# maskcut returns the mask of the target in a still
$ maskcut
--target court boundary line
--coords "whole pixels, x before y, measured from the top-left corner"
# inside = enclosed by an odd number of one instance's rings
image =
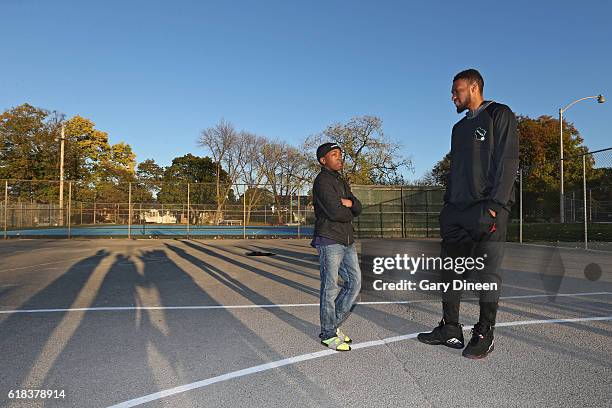
[[[0,315],[5,314],[57,313],[102,311],[125,311],[148,310],[214,310],[221,309],[225,310],[238,309],[260,309],[281,308],[304,307],[319,307],[319,303],[300,303],[296,304],[261,304],[239,305],[211,305],[177,306],[133,306],[101,307],[75,308],[24,309],[6,310],[0,310]],[[512,299],[538,298],[551,297],[571,297],[608,295],[612,295],[612,292],[581,292],[577,293],[543,294],[525,295],[503,296],[499,300]],[[357,302],[358,305],[384,305],[440,302],[440,299],[421,299],[417,300],[397,301],[375,301]],[[473,297],[462,299],[467,301],[472,300],[479,300],[479,298]]]
[[[263,364],[258,365],[187,384],[171,388],[126,401],[107,407],[108,408],[127,408],[140,405],[196,389],[257,373],[295,364],[301,362],[329,356],[340,352],[331,349],[327,349],[322,351],[304,354]],[[600,316],[576,318],[536,320],[517,321],[497,323],[495,328],[540,324],[558,324],[591,321],[607,321],[612,320],[612,315],[608,316]],[[384,345],[410,339],[416,338],[419,333],[411,333],[409,334],[395,336],[379,340],[370,341],[356,344],[351,347],[355,350],[376,346]],[[462,330],[469,330],[474,326],[464,326]]]

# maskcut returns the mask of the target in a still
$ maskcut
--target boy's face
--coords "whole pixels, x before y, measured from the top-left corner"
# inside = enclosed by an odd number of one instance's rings
[[[336,171],[340,171],[343,166],[341,150],[337,148],[330,151],[324,156],[320,160],[321,164],[331,170]]]

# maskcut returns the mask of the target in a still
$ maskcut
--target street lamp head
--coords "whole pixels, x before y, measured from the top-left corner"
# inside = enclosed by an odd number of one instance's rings
[[[598,103],[602,103],[606,102],[606,101],[605,97],[601,94],[597,96],[597,101]]]

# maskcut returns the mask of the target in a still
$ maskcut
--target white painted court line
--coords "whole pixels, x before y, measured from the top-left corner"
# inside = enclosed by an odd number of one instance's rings
[[[612,292],[584,292],[580,293],[570,293],[548,294],[526,295],[501,296],[500,299],[511,299],[532,298],[555,297],[567,297],[578,296],[601,295],[608,295],[612,294]],[[380,304],[396,304],[411,303],[428,302],[435,301],[439,302],[441,300],[437,299],[438,300],[425,300],[403,301],[385,302],[387,301],[375,302],[357,302],[360,304],[367,304],[371,305]],[[476,298],[462,298],[462,300],[477,300],[480,298]]]
[[[0,314],[52,313],[63,312],[118,311],[151,310],[203,310],[226,309],[257,309],[280,308],[305,307],[319,307],[319,303],[303,303],[299,304],[261,304],[239,305],[218,305],[184,306],[136,306],[114,307],[65,308],[35,309],[0,310]],[[545,294],[531,295],[521,295],[500,297],[500,300],[507,299],[540,298],[553,296],[558,297],[572,297],[602,295],[612,295],[612,292],[590,292],[586,293]],[[419,300],[397,301],[384,301],[356,302],[360,305],[377,305],[440,302],[440,299],[423,299]],[[462,300],[478,300],[478,298],[465,298]]]
[[[332,355],[338,352],[328,349],[318,352],[305,354],[264,364],[259,365],[236,371],[158,392],[110,406],[109,408],[126,408],[140,405],[199,388],[260,372],[266,371],[300,362],[311,360]],[[601,321],[612,320],[612,316],[600,316],[592,317],[561,319],[518,321],[497,323],[496,327],[505,327],[525,325],[544,324],[556,324],[589,321]],[[404,335],[396,336],[383,339],[356,344],[352,346],[354,350],[383,345],[410,339],[416,338],[419,333],[412,333]],[[464,331],[473,328],[465,326]]]

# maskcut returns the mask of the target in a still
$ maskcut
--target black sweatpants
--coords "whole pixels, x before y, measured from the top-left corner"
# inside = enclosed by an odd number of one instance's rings
[[[483,270],[474,269],[461,275],[452,270],[446,270],[442,272],[443,281],[448,282],[470,279],[477,282],[497,284],[497,290],[484,290],[480,292],[480,323],[493,326],[495,322],[501,286],[501,277],[499,270],[503,258],[509,212],[504,209],[500,210],[494,219],[490,214],[486,202],[479,202],[468,208],[461,210],[451,204],[446,204],[440,214],[440,225],[442,241],[442,246],[441,250],[443,258],[450,257],[456,259],[460,257],[484,258],[484,266]],[[451,290],[443,292],[443,312],[445,321],[451,323],[458,323],[461,294],[461,290]]]

